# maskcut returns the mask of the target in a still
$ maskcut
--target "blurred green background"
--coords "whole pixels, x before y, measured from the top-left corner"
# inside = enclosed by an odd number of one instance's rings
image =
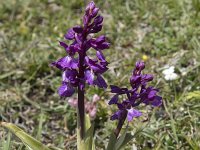
[[[101,34],[105,34],[111,44],[111,48],[105,51],[105,55],[109,62],[109,70],[104,76],[108,84],[112,84],[125,87],[128,86],[129,77],[136,61],[141,60],[146,61],[146,68],[145,72],[154,74],[155,78],[152,84],[160,89],[160,93],[163,97],[163,107],[154,109],[142,107],[144,116],[131,122],[129,130],[136,137],[123,149],[130,150],[135,150],[162,149],[171,150],[176,149],[187,150],[191,149],[200,150],[200,32],[200,0],[95,0],[96,4],[100,9],[101,13],[104,17],[104,26]],[[51,62],[65,55],[65,51],[60,47],[58,41],[62,40],[67,29],[77,24],[81,24],[81,17],[83,14],[86,1],[82,0],[0,0],[0,119],[4,121],[14,123],[44,143],[53,148],[66,149],[76,149],[76,111],[72,108],[68,106],[67,99],[62,99],[58,96],[57,91],[61,81],[61,72],[58,70],[49,66]],[[97,116],[95,120],[95,128],[96,150],[102,150],[107,143],[109,135],[115,127],[116,123],[109,120],[109,118],[116,108],[106,105],[110,98],[109,89],[106,91],[96,88],[89,88],[86,95],[87,100],[92,100],[93,94],[98,94],[101,99],[98,104],[98,109]],[[11,149],[23,150],[26,149],[20,141],[12,135],[12,140],[5,129],[0,128],[0,149],[7,143]],[[166,80],[162,71],[166,69],[166,66],[174,66],[176,74],[178,78],[173,80]]]

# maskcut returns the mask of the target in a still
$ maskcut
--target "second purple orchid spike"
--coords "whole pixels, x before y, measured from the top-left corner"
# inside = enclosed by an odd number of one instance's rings
[[[128,88],[122,88],[112,85],[111,86],[111,92],[116,94],[110,99],[109,103],[110,105],[114,104],[117,105],[118,109],[111,117],[111,120],[118,120],[118,126],[116,130],[114,131],[117,137],[123,125],[126,118],[129,122],[133,120],[133,118],[139,117],[143,114],[138,110],[137,111],[136,107],[143,103],[144,104],[148,105],[152,105],[153,107],[160,106],[162,103],[162,97],[158,96],[157,94],[159,90],[153,87],[147,85],[147,83],[153,80],[153,76],[150,74],[142,74],[142,70],[146,67],[145,66],[144,62],[140,61],[139,60],[136,64],[131,77],[130,80],[130,84],[132,88],[129,91]],[[120,95],[127,95],[126,99],[122,101],[118,100]]]

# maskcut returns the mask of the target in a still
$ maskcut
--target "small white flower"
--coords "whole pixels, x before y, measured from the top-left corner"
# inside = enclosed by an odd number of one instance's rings
[[[174,74],[174,68],[176,67],[173,66],[171,66],[162,71],[162,73],[163,73],[165,77],[163,77],[167,80],[174,80],[178,78],[178,76],[175,72]]]

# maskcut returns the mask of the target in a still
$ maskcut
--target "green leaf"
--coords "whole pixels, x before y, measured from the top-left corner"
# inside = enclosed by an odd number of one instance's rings
[[[109,142],[107,148],[107,150],[115,150],[115,146],[117,139],[115,134],[113,132],[110,136]]]
[[[9,130],[15,135],[26,145],[28,149],[39,150],[50,150],[50,149],[35,139],[26,133],[20,128],[13,124],[12,123],[0,122],[0,126],[2,126],[8,129]]]
[[[120,149],[128,143],[134,136],[133,136],[129,133],[127,133],[128,128],[127,126],[123,134],[120,136],[115,145],[115,149],[118,150]]]
[[[124,132],[118,139],[115,145],[115,149],[118,150],[121,145],[123,142],[125,138],[127,131],[127,127]]]
[[[94,142],[93,137],[94,128],[94,124],[92,124],[90,128],[87,130],[84,138],[85,142],[88,146],[87,146],[89,150],[91,150],[93,146]]]
[[[78,127],[77,132],[77,146],[78,150],[95,150],[94,140],[93,138],[94,124],[91,125],[90,119],[88,115],[85,115],[85,127],[86,131],[85,135],[83,139],[81,139],[80,134],[80,130]]]
[[[40,140],[41,138],[42,132],[43,122],[45,121],[45,117],[44,113],[41,113],[40,115],[39,122],[38,129],[36,137],[37,140]]]
[[[91,126],[90,118],[88,114],[86,114],[85,117],[85,131],[87,131]]]
[[[10,132],[9,132],[7,136],[7,139],[3,138],[2,142],[3,150],[10,150],[11,144],[11,136],[12,136]],[[0,143],[0,145],[1,145],[1,144]]]
[[[133,139],[134,136],[129,133],[126,133],[125,137],[122,143],[120,144],[122,145],[118,145],[120,146],[116,149],[118,150],[123,148],[129,141]]]

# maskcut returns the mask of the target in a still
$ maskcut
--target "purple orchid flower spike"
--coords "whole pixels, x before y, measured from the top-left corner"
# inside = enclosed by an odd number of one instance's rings
[[[75,92],[75,88],[78,88],[78,106],[81,130],[81,137],[83,137],[84,133],[84,94],[85,82],[89,85],[97,86],[100,88],[107,88],[106,82],[102,76],[102,74],[108,70],[107,66],[108,64],[103,54],[103,50],[108,49],[110,44],[106,41],[106,37],[103,35],[96,37],[98,38],[93,38],[89,34],[99,33],[102,29],[103,17],[100,15],[98,15],[99,10],[96,6],[94,2],[90,2],[85,9],[85,13],[83,17],[83,26],[77,25],[67,30],[67,32],[64,37],[66,41],[67,40],[71,42],[67,45],[64,41],[60,41],[60,45],[65,49],[67,55],[63,57],[52,63],[52,66],[55,66],[63,72],[63,79],[62,84],[58,91],[59,95],[62,97],[70,97]],[[87,52],[91,48],[96,50],[96,59],[91,59]]]
[[[143,104],[150,105],[154,107],[160,106],[162,103],[162,97],[158,96],[157,94],[159,90],[153,87],[149,87],[148,88],[147,83],[153,80],[153,75],[149,74],[142,74],[142,70],[146,67],[145,66],[144,62],[140,61],[139,60],[136,64],[131,77],[130,79],[130,83],[132,88],[129,91],[128,88],[121,88],[117,86],[111,85],[111,92],[115,94],[108,103],[109,105],[113,105],[113,104],[117,105],[118,109],[111,117],[111,120],[118,120],[118,125],[115,131],[115,134],[117,138],[126,118],[128,122],[132,121],[134,117],[135,118],[139,117],[143,114],[138,110],[137,111],[136,107],[143,103]],[[126,99],[121,102],[120,103],[119,96],[122,95],[126,95],[128,99]]]
[[[68,80],[64,80],[65,84],[74,87],[82,86],[84,90],[84,84],[87,83],[90,85],[96,85],[101,88],[107,88],[107,85],[101,74],[103,74],[108,69],[107,67],[108,63],[103,55],[102,50],[109,48],[109,44],[106,40],[106,36],[102,35],[96,38],[90,38],[90,33],[96,33],[101,31],[103,19],[102,15],[97,15],[99,10],[96,6],[94,2],[91,2],[87,5],[83,19],[83,27],[78,25],[73,27],[69,29],[65,35],[65,39],[73,42],[69,45],[62,41],[60,41],[60,45],[66,50],[67,55],[51,64],[64,72],[68,71],[67,72],[72,75],[75,80],[76,78],[76,84],[73,84],[74,81]],[[86,53],[90,47],[96,50],[96,54],[97,58],[96,60],[92,59]],[[60,94],[64,92],[60,90],[68,90],[60,87],[59,92],[60,96],[66,97],[66,94]],[[79,72],[76,74],[73,72]],[[69,93],[71,90],[69,87]],[[76,54],[78,55],[76,58]]]

